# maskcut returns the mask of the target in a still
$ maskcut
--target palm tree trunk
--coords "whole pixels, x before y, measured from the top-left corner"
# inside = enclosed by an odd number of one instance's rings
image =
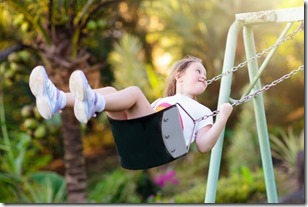
[[[80,126],[80,122],[75,118],[74,113],[72,108],[65,108],[61,114],[62,118],[62,128],[64,147],[65,174],[67,185],[68,203],[86,203],[86,178],[87,178],[85,166],[85,158],[83,155],[83,148],[81,135],[80,130],[81,130]]]

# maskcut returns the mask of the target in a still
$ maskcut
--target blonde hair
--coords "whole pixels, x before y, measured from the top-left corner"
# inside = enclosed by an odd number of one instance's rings
[[[164,97],[176,95],[176,74],[180,73],[180,74],[184,72],[189,66],[191,63],[196,62],[200,62],[201,64],[202,60],[200,59],[189,55],[187,56],[186,56],[182,59],[177,61],[171,66],[170,71],[169,77],[168,77],[166,86],[164,94]]]

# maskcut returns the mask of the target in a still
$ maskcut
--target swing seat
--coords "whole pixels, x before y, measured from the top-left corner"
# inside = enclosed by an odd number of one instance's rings
[[[186,145],[180,122],[178,109],[176,105],[173,105],[169,107],[153,114],[138,118],[127,120],[116,120],[109,117],[108,118],[113,135],[121,166],[126,169],[135,170],[146,169],[159,166],[171,162],[180,157],[184,156],[188,152],[188,148]]]

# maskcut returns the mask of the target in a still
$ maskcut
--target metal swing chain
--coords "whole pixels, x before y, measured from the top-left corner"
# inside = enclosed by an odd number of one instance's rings
[[[263,92],[268,90],[272,87],[285,80],[296,74],[298,72],[302,70],[304,70],[304,65],[301,65],[299,68],[294,70],[287,74],[286,74],[278,79],[275,80],[269,84],[265,85],[260,89],[259,89],[252,93],[246,96],[245,96],[231,104],[233,106],[237,106],[243,103],[245,103],[249,101],[256,96]],[[215,116],[219,114],[220,110],[216,110],[211,113],[212,114],[206,115],[204,116],[195,120],[195,122],[201,121],[207,119],[207,118]]]
[[[295,35],[299,32],[303,30],[304,26],[304,22],[302,20],[301,23],[296,30],[291,33],[276,43],[267,48],[261,52],[234,67],[233,66],[230,70],[220,74],[209,80],[207,80],[207,84],[209,85],[213,82],[218,80],[225,76],[237,71],[238,69],[242,68],[248,64],[249,63],[261,57],[265,54],[267,53],[274,48],[279,46],[283,43],[289,40],[292,40]],[[285,75],[269,84],[266,85],[262,88],[236,101],[231,105],[233,106],[237,106],[252,99],[255,96],[270,88],[271,87],[276,85],[284,80],[285,80],[299,71],[304,69],[303,65],[298,68],[298,69],[294,70],[290,73]],[[204,120],[210,117],[213,117],[219,114],[220,110],[215,110],[210,114],[194,120],[194,122],[196,122]]]
[[[242,68],[252,61],[261,57],[265,54],[267,53],[274,48],[279,46],[283,43],[289,40],[292,40],[295,35],[299,32],[303,30],[304,25],[303,21],[302,21],[298,28],[290,34],[276,43],[267,48],[261,52],[252,57],[241,63],[236,66],[232,67],[230,70],[220,74],[209,80],[207,80],[207,85],[209,85],[213,82],[218,80],[225,76],[226,76],[232,73],[232,72],[236,72],[238,69]]]
[[[287,74],[286,74],[280,78],[275,80],[269,84],[263,86],[263,88],[259,89],[252,93],[244,97],[239,100],[235,101],[232,105],[233,106],[237,106],[250,100],[255,96],[263,92],[268,90],[272,87],[285,80],[290,78],[290,77],[294,75],[298,72],[302,70],[304,70],[304,65],[301,65],[299,68],[294,70]]]

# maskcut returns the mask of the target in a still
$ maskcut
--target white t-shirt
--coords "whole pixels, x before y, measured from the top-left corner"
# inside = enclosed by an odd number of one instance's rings
[[[194,120],[203,117],[203,116],[211,114],[212,112],[209,108],[201,104],[195,100],[188,97],[182,94],[178,93],[173,96],[166,97],[158,99],[151,104],[155,111],[158,111],[168,107],[168,106],[173,105],[177,103],[181,105],[187,112],[187,113],[179,106],[177,104],[177,106],[179,110],[182,123],[183,131],[186,144],[187,146],[189,143],[190,138],[191,140],[191,144],[195,139],[196,137],[196,133],[203,127],[209,125],[213,125],[213,119],[214,118],[210,117],[204,120],[197,122],[196,121],[196,126],[193,137],[191,138],[192,132],[194,125],[193,121],[192,120],[187,114],[188,113]]]

